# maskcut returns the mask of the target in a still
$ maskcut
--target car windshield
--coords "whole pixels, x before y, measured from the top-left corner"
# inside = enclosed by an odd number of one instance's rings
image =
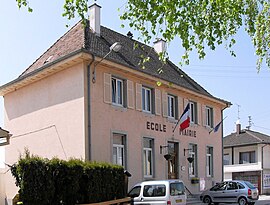
[[[243,182],[251,189],[255,189],[254,185],[247,181]]]
[[[225,190],[226,188],[226,183],[224,182],[222,183],[216,184],[215,186],[210,189],[210,191],[212,191]]]
[[[172,196],[181,195],[185,193],[185,191],[184,184],[181,182],[177,182],[175,183],[171,183],[170,186],[170,195]]]
[[[137,186],[133,188],[128,194],[129,197],[138,197],[140,194],[141,186]]]

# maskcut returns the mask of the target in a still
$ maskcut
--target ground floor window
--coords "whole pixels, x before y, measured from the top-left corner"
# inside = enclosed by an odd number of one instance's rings
[[[192,177],[196,177],[197,175],[197,145],[195,144],[190,144],[189,147],[189,157],[193,158],[193,160],[190,164],[189,162],[189,176]]]
[[[153,158],[154,160],[153,154],[153,150],[154,140],[150,138],[143,138],[143,163],[144,173],[144,177],[153,177]]]
[[[212,177],[213,175],[213,147],[207,147],[206,160],[206,176],[208,177]]]
[[[126,135],[115,133],[113,133],[113,163],[119,165],[120,165],[124,167],[126,166]]]

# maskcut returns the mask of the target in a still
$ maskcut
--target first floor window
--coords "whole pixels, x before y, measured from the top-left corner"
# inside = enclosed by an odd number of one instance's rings
[[[189,102],[190,104],[190,122],[196,124],[197,124],[197,116],[198,118],[197,114],[198,116],[197,111],[197,103],[195,102],[191,102],[193,101]]]
[[[193,144],[190,144],[189,147],[189,157],[193,158],[193,160],[190,164],[189,162],[189,175],[190,177],[194,177],[197,176],[197,145]]]
[[[153,139],[149,138],[144,138],[143,141],[143,159],[144,173],[144,177],[153,177],[153,143],[154,145]]]
[[[223,159],[224,166],[225,165],[229,165],[230,163],[230,155],[228,154],[224,154]]]
[[[239,158],[239,164],[255,163],[256,162],[255,159],[255,151],[250,151],[252,152],[240,152],[239,155],[240,155]]]
[[[126,136],[122,134],[118,134],[114,133],[113,136],[113,163],[121,166],[125,167],[126,157],[125,152]]]
[[[207,147],[206,162],[206,171],[207,173],[206,172],[207,177],[209,177],[213,176],[213,147]]]
[[[144,87],[142,87],[142,110],[145,112],[151,113],[152,111],[152,93],[151,89]]]
[[[123,80],[113,77],[112,78],[112,103],[114,103],[114,104],[123,106]]]
[[[168,116],[172,118],[176,118],[176,98],[174,96],[170,95],[168,95]]]
[[[213,128],[213,108],[207,106],[206,109],[206,126],[211,127],[209,128]]]

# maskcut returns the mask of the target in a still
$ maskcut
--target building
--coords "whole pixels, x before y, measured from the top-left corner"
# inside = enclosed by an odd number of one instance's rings
[[[134,40],[131,35],[123,35],[100,25],[100,7],[95,4],[90,7],[90,18],[89,25],[84,26],[79,22],[58,40],[28,68],[16,79],[0,87],[0,94],[4,96],[5,126],[13,135],[6,147],[6,162],[11,165],[18,160],[19,154],[24,152],[26,146],[31,153],[50,158],[54,156],[65,159],[72,157],[88,160],[103,161],[120,164],[133,175],[129,180],[131,186],[140,181],[151,179],[181,178],[192,193],[199,193],[204,186],[208,187],[217,181],[221,181],[223,176],[222,155],[222,129],[209,134],[213,127],[221,121],[224,109],[228,107],[231,103],[213,96],[176,66],[169,59],[165,64],[159,60],[158,53],[165,49],[165,42],[161,40],[157,41],[153,48]],[[176,125],[179,118],[188,103],[190,107],[191,113],[191,125],[181,133]],[[9,205],[17,190],[12,177],[8,171],[5,177],[6,185],[6,199]],[[149,59],[142,68],[142,62],[145,57]],[[158,72],[162,69],[163,73]]]
[[[269,159],[270,155],[270,136],[257,132],[247,129],[241,130],[241,124],[237,122],[236,128],[236,132],[224,137],[224,180],[238,179],[250,181],[252,183],[259,189],[260,194],[270,194],[270,163]]]

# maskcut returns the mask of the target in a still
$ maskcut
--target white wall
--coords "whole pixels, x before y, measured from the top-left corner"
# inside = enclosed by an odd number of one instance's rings
[[[4,147],[1,147],[0,145],[0,169],[5,167],[4,161],[5,157]]]
[[[0,167],[0,203],[1,205],[5,204],[5,196],[4,181],[4,169],[1,169]]]

